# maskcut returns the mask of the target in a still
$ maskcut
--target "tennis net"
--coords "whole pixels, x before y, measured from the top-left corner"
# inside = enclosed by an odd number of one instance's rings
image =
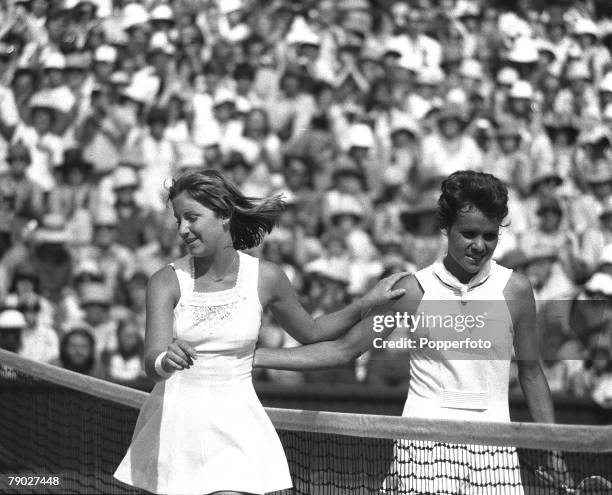
[[[612,494],[612,485],[607,485],[604,479],[612,479],[612,426],[541,425],[528,423],[477,423],[268,408],[267,412],[278,431],[288,459],[295,488],[281,495],[406,494],[412,493],[547,494],[570,493]],[[0,349],[0,493],[144,493],[118,482],[111,476],[128,448],[139,409],[146,397],[145,393],[27,360]]]

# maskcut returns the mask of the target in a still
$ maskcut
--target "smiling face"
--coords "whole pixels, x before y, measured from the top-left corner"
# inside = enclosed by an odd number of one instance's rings
[[[229,231],[225,230],[223,226],[224,220],[208,208],[199,203],[186,193],[182,192],[172,200],[173,208],[178,227],[178,232],[190,253],[194,256],[199,257],[206,257],[214,255],[217,250],[231,242],[231,237]]]
[[[472,206],[461,211],[455,221],[448,229],[448,255],[446,260],[450,271],[460,280],[467,281],[473,277],[492,256],[498,243],[500,224],[488,218],[479,210]]]

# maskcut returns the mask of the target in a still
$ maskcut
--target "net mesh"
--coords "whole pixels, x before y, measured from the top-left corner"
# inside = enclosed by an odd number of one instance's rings
[[[541,448],[517,448],[499,445],[456,444],[420,439],[416,440],[375,437],[377,431],[370,431],[358,436],[318,432],[300,411],[295,411],[295,423],[287,429],[278,429],[290,467],[294,489],[283,491],[282,495],[401,494],[427,493],[446,494],[472,493],[485,494],[544,494],[575,493],[612,494],[612,486],[606,487],[603,478],[612,479],[612,452],[602,452],[599,445],[591,451],[565,449],[561,452],[543,444]],[[0,370],[0,493],[24,493],[24,487],[9,486],[9,475],[52,475],[61,477],[60,486],[36,486],[35,493],[124,494],[143,493],[117,481],[111,476],[127,450],[138,414],[137,408],[35,378],[23,372],[4,368]],[[571,475],[573,488],[581,483],[584,488],[572,491],[566,488],[567,475]],[[558,462],[559,453],[568,468],[567,473]]]

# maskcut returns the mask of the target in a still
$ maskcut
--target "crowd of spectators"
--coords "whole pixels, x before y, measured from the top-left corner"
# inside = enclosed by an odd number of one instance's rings
[[[226,173],[250,196],[283,193],[288,203],[278,226],[254,254],[282,265],[313,316],[340,308],[385,273],[423,268],[443,254],[444,239],[435,222],[436,196],[441,176],[466,168],[493,173],[504,180],[510,189],[510,214],[495,255],[499,262],[526,273],[535,288],[546,374],[554,392],[593,398],[603,405],[612,406],[612,8],[604,1],[561,2],[458,0],[172,0],[6,0],[0,13],[0,296],[5,308],[0,314],[0,345],[28,357],[121,382],[141,385],[146,280],[156,270],[185,253],[164,198],[168,179],[185,168],[210,167]],[[257,378],[297,384],[312,380],[406,385],[408,365],[404,352],[387,350],[368,354],[349,369],[318,373],[262,372]],[[261,343],[280,347],[297,344],[265,314]]]

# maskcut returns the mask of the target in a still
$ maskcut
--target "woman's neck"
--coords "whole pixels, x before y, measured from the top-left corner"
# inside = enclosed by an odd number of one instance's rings
[[[476,275],[474,272],[474,274],[466,271],[461,267],[457,261],[448,254],[443,258],[444,267],[463,284],[469,283]]]

